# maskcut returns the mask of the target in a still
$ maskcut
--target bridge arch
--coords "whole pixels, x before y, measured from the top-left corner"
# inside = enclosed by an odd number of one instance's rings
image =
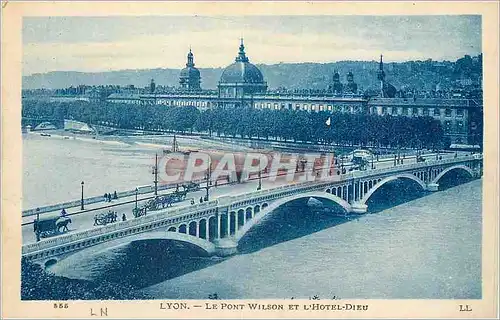
[[[412,180],[416,182],[421,186],[423,190],[426,190],[426,185],[423,181],[412,174],[397,174],[399,175],[390,176],[383,179],[379,179],[379,180],[363,197],[359,202],[362,204],[366,204],[366,203],[371,196],[381,187],[387,183],[398,179],[408,179]]]
[[[293,195],[288,197],[279,199],[266,206],[262,205],[262,209],[260,211],[258,215],[256,215],[249,221],[244,225],[234,234],[234,238],[237,242],[255,225],[264,217],[279,207],[291,201],[304,198],[311,198],[309,197],[321,198],[333,201],[342,207],[347,213],[351,212],[351,205],[346,201],[336,196],[326,192],[322,191],[317,191],[315,192],[310,192]]]
[[[474,177],[474,173],[473,170],[468,167],[464,165],[454,165],[441,171],[432,182],[433,183],[438,183],[439,180],[446,174],[451,171],[455,170],[459,170],[466,171],[472,178]]]
[[[90,253],[93,254],[97,254],[105,252],[109,250],[124,246],[136,241],[159,240],[173,240],[190,244],[202,250],[206,255],[213,255],[215,252],[215,245],[207,240],[198,237],[183,233],[161,230],[163,231],[154,231],[141,233],[121,238],[114,239],[109,241],[105,241],[93,246],[82,248],[81,250],[69,252],[60,256],[52,256],[46,257],[43,261],[43,265],[54,265],[54,264],[67,259],[71,259],[77,261]]]

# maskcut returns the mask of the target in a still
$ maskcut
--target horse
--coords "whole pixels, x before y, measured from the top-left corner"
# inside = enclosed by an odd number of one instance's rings
[[[72,222],[70,218],[61,218],[63,219],[59,219],[56,223],[56,228],[58,232],[61,232],[69,231],[68,224]],[[62,228],[62,231],[61,230]]]

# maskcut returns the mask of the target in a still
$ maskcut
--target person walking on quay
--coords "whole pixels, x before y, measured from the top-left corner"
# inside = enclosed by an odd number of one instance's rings
[[[194,205],[195,203],[194,198],[192,198],[191,201],[191,205]]]
[[[117,193],[116,190],[114,192],[113,199],[118,199]]]
[[[124,212],[122,216],[122,221],[126,221],[126,219],[127,221],[126,216]]]
[[[200,197],[199,202],[202,203],[203,203],[203,197]]]
[[[65,209],[64,207],[61,211],[61,217],[65,217],[67,214],[66,210]]]

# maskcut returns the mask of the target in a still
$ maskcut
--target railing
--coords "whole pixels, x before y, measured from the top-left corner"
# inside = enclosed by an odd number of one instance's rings
[[[457,163],[469,161],[478,160],[477,158],[466,156],[463,156],[455,158],[440,160],[427,160],[424,162],[408,164],[398,165],[390,168],[374,169],[363,171],[357,171],[348,173],[349,178],[353,178],[368,177],[374,175],[378,175],[384,173],[391,173],[401,171],[407,171],[413,169],[418,169],[433,166],[446,164],[453,163]]]
[[[22,211],[22,217],[32,216],[38,213],[43,213],[61,210],[64,208],[66,209],[68,208],[80,206],[81,200],[72,201],[61,203],[53,205],[40,207]],[[96,197],[84,198],[84,205],[92,204],[102,202],[106,200],[103,196],[94,196]],[[151,185],[144,186],[138,187],[138,195],[154,192],[154,187],[155,186]],[[135,195],[135,189],[133,190],[117,192],[117,196],[119,199],[125,197],[129,197]],[[158,191],[162,191],[174,187],[173,185],[159,185],[157,189]]]
[[[167,219],[182,218],[187,214],[191,214],[198,211],[204,211],[217,208],[218,207],[260,198],[266,196],[279,194],[284,190],[293,190],[294,193],[310,187],[320,188],[331,185],[335,182],[342,184],[351,179],[365,177],[402,171],[406,171],[439,165],[464,162],[483,159],[481,154],[474,157],[464,156],[450,159],[438,160],[430,160],[420,163],[401,165],[395,167],[352,172],[342,175],[340,180],[336,181],[330,179],[319,182],[314,181],[298,182],[292,182],[290,184],[268,189],[250,192],[243,195],[223,196],[208,202],[192,205],[187,205],[180,207],[174,207],[152,212],[143,217],[120,222],[105,226],[76,233],[63,235],[35,243],[23,245],[22,251],[23,255],[28,254],[81,240],[88,240],[92,238],[118,231],[124,231],[131,228],[139,227]]]
[[[207,203],[171,208],[156,212],[150,213],[143,217],[120,222],[105,226],[76,233],[63,235],[45,240],[35,243],[23,245],[23,254],[26,254],[61,245],[84,239],[89,239],[98,236],[108,234],[115,231],[138,227],[149,224],[152,222],[161,221],[167,219],[182,217],[187,213],[191,213],[203,210],[209,210],[217,207],[217,200],[213,200]]]

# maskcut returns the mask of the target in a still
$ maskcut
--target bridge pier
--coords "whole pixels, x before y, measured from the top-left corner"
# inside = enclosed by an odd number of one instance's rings
[[[221,257],[225,257],[233,255],[237,253],[237,241],[236,243],[233,239],[227,238],[222,238],[224,239],[219,239],[214,242],[215,246],[215,253],[216,255]]]
[[[356,202],[351,205],[352,211],[354,213],[359,214],[363,214],[367,212],[367,208],[368,208],[366,204],[364,204]]]
[[[435,183],[428,183],[427,186],[427,191],[435,192],[439,190],[439,184]]]

